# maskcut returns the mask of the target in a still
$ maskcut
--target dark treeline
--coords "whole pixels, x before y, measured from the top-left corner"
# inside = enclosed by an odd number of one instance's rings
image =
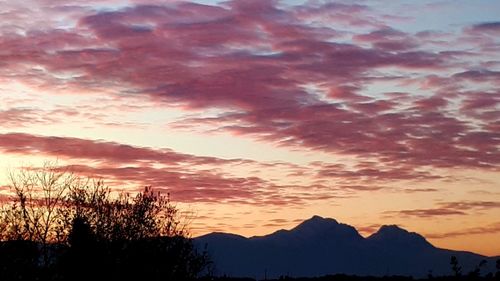
[[[40,169],[25,169],[11,176],[12,198],[3,203],[0,218],[0,280],[192,280],[197,278],[202,271],[207,271],[208,260],[206,254],[197,252],[179,218],[178,210],[170,202],[169,197],[155,192],[150,188],[146,188],[135,196],[131,196],[125,193],[115,194],[100,181],[84,180],[51,166]]]
[[[431,271],[426,278],[415,278],[408,276],[386,276],[382,277],[368,276],[356,276],[343,274],[329,275],[318,277],[294,277],[282,276],[277,279],[270,279],[266,278],[262,279],[225,277],[227,276],[214,278],[208,277],[199,278],[199,280],[208,281],[259,281],[263,280],[274,281],[282,281],[286,280],[293,281],[413,281],[417,280],[426,281],[500,281],[500,259],[496,261],[496,272],[495,274],[491,272],[485,273],[481,272],[481,268],[484,266],[484,262],[479,263],[476,268],[465,274],[462,273],[462,269],[458,260],[454,255],[450,259],[450,276],[433,276]]]
[[[199,280],[208,281],[260,281],[264,280],[271,281],[282,281],[286,280],[293,281],[418,281],[416,280],[425,281],[483,281],[500,280],[500,274],[497,273],[496,276],[492,274],[482,275],[484,276],[471,274],[456,276],[453,275],[436,277],[430,276],[426,278],[419,279],[411,277],[401,276],[386,276],[382,277],[366,276],[357,276],[341,274],[321,276],[322,277],[302,277],[296,278],[284,276],[277,279],[263,279],[243,278],[221,277],[213,278],[207,277],[199,278]]]

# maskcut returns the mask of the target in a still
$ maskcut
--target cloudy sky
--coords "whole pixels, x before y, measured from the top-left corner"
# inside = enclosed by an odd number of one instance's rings
[[[181,2],[153,0],[32,0],[20,1],[0,1],[0,195],[8,195],[6,170],[55,160],[82,175],[102,178],[113,188],[134,191],[148,185],[170,194],[179,207],[194,214],[191,225],[194,236],[219,230],[250,236],[265,234],[281,228],[288,228],[315,214],[336,219],[355,226],[366,236],[383,224],[395,224],[423,234],[437,246],[500,256],[500,26],[499,1],[391,1],[381,0],[351,1],[274,1],[270,0]]]

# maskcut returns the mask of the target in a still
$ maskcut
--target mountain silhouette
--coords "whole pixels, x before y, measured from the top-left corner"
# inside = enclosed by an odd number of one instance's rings
[[[201,248],[206,247],[214,262],[216,274],[237,277],[251,277],[256,279],[269,278],[276,278],[280,276],[301,277],[312,277],[340,273],[353,275],[374,276],[400,275],[418,277],[426,277],[430,271],[434,275],[451,275],[450,260],[451,256],[457,256],[464,273],[471,271],[484,259],[488,261],[487,266],[483,268],[484,272],[494,271],[495,259],[468,252],[447,250],[435,247],[419,234],[405,230],[395,225],[384,225],[377,232],[366,238],[360,235],[354,227],[346,224],[340,223],[333,219],[314,216],[290,230],[280,230],[268,235],[247,238],[239,235],[220,233],[213,233],[201,236],[194,239],[196,245]]]

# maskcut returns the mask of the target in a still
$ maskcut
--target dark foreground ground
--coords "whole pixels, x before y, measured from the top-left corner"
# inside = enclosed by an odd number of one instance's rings
[[[429,276],[428,278],[420,279],[416,279],[411,277],[397,276],[378,277],[366,276],[353,276],[340,274],[336,275],[330,275],[319,277],[307,278],[303,278],[281,277],[277,279],[263,279],[259,280],[251,278],[243,278],[221,277],[214,278],[208,277],[201,278],[198,280],[205,281],[260,281],[264,280],[273,281],[287,280],[294,281],[417,281],[415,280],[424,281],[495,281],[500,280],[500,274],[497,273],[496,276],[490,273],[483,276],[474,276],[470,275],[462,276],[451,276],[437,277]]]

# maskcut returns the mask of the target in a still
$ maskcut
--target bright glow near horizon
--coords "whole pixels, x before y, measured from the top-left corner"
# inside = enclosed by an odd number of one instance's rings
[[[316,214],[355,226],[365,237],[384,224],[396,224],[426,236],[435,246],[476,252],[487,255],[500,255],[500,24],[500,3],[491,1],[227,1],[197,1],[193,2],[140,0],[70,1],[1,1],[0,44],[0,165],[0,193],[7,193],[7,169],[57,159],[61,165],[74,165],[74,172],[106,179],[114,188],[139,188],[147,184],[170,193],[181,209],[194,214],[191,227],[194,236],[216,230],[249,236],[266,234],[281,228],[289,228]]]

